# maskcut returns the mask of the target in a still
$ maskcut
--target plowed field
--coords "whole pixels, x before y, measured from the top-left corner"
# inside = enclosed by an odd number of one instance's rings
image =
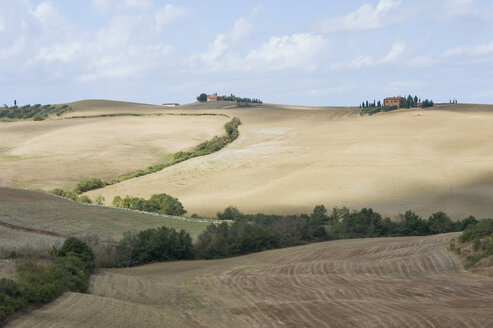
[[[53,303],[10,323],[9,327],[491,327],[493,320],[493,279],[464,273],[456,257],[444,249],[456,233],[426,237],[416,237],[346,240],[314,244],[306,246],[269,251],[226,260],[177,262],[150,265],[129,269],[107,270],[93,275],[89,294],[68,293]]]

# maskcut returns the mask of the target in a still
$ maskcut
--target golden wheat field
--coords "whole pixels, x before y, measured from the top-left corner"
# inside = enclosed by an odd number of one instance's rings
[[[127,181],[88,193],[91,198],[102,194],[109,203],[115,195],[129,195],[146,197],[159,192],[166,192],[180,199],[189,213],[212,215],[230,205],[237,206],[242,212],[287,213],[310,212],[316,204],[323,204],[327,207],[346,206],[353,208],[371,207],[394,218],[398,213],[411,209],[424,216],[438,210],[443,210],[456,219],[471,215],[488,218],[493,212],[493,177],[491,173],[493,162],[493,105],[440,105],[430,110],[401,110],[369,116],[361,116],[357,108],[319,108],[295,106],[266,105],[252,108],[236,109],[229,106],[208,104],[203,109],[198,103],[171,110],[176,113],[219,113],[239,117],[242,121],[239,138],[219,152],[187,161],[153,174]]]
[[[456,232],[434,236],[345,240],[327,242],[298,247],[268,251],[230,259],[207,261],[186,261],[154,264],[128,269],[104,270],[92,276],[88,294],[67,293],[52,303],[10,323],[8,327],[254,327],[489,327],[493,321],[493,280],[463,272],[456,256],[444,250]]]
[[[224,132],[223,126],[228,117],[216,116],[126,116],[68,119],[73,116],[124,113],[129,107],[135,114],[166,114],[165,110],[160,106],[122,104],[117,102],[87,101],[73,104],[73,111],[62,117],[39,122],[35,121],[0,122],[0,186],[24,188],[40,188],[46,190],[57,188],[71,189],[81,178],[94,177],[107,179],[154,164],[166,159],[169,154],[189,148]],[[99,104],[100,107],[91,107]]]

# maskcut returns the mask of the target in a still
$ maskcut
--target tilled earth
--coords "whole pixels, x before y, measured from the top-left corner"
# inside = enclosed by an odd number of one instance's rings
[[[263,252],[230,259],[209,261],[187,261],[155,264],[128,269],[105,270],[93,275],[89,294],[68,293],[52,303],[10,323],[7,327],[493,327],[493,279],[471,274],[463,270],[456,256],[446,250],[448,242],[458,234],[450,233],[437,236],[343,240]]]

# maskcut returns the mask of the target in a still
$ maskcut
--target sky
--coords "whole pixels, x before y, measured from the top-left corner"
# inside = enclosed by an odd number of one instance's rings
[[[19,105],[63,103],[85,99],[106,99],[159,104],[166,102],[191,103],[202,92],[258,98],[267,103],[321,106],[356,106],[364,100],[411,94],[441,102],[456,98],[459,102],[493,104],[493,0],[397,0],[299,1],[264,0],[246,1],[80,0],[0,0],[0,104],[12,105],[15,99]]]

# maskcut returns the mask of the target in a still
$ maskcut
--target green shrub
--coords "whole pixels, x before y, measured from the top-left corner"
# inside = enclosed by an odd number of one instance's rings
[[[89,272],[95,268],[95,256],[93,250],[84,242],[74,237],[66,239],[64,243],[60,249],[56,253],[57,258],[69,256],[73,256],[80,259],[85,265]]]
[[[103,196],[99,195],[95,198],[95,203],[98,205],[103,205],[105,200],[105,198]]]
[[[161,214],[172,215],[180,216],[186,213],[182,204],[178,199],[164,193],[160,194],[153,194],[148,201],[143,198],[131,197],[127,196],[123,199],[119,196],[115,196],[113,200],[113,206],[118,207],[157,213]]]
[[[101,179],[97,178],[85,178],[87,179],[83,179],[74,187],[74,191],[76,194],[80,194],[87,191],[101,188],[105,185],[104,184]]]
[[[195,252],[191,237],[186,231],[182,230],[179,232],[172,228],[163,227],[155,229],[148,229],[141,231],[137,234],[125,233],[122,239],[115,247],[115,262],[117,266],[124,267],[132,266],[159,261],[165,261],[185,259],[191,259],[195,257]]]
[[[78,199],[79,202],[88,204],[92,204],[92,202],[90,198],[88,196],[84,195],[82,197],[81,195]]]
[[[235,207],[229,206],[222,212],[218,212],[216,215],[219,220],[234,220],[240,217],[241,216],[241,212]]]

